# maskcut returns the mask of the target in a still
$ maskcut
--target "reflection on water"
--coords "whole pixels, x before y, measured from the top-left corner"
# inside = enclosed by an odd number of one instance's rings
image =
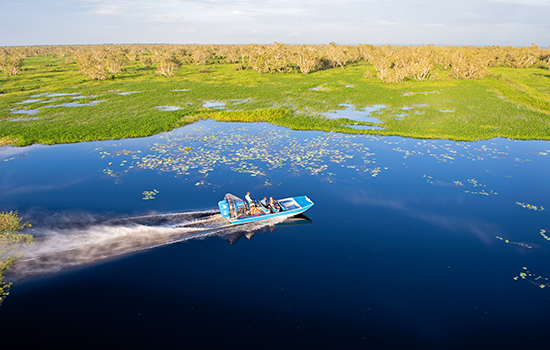
[[[270,221],[266,223],[259,223],[263,225],[260,229],[257,228],[249,229],[249,226],[235,226],[231,232],[223,232],[218,235],[225,239],[232,245],[236,243],[244,236],[249,240],[256,234],[261,233],[265,234],[269,232],[273,232],[275,228],[279,228],[312,224],[314,222],[308,217],[304,213],[294,216],[285,218],[283,221]]]

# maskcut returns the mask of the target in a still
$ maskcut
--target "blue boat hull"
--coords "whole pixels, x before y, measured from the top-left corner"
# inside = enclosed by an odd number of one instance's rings
[[[236,217],[232,217],[229,213],[229,204],[224,200],[218,203],[222,216],[228,219],[234,225],[254,222],[274,218],[290,217],[304,212],[313,206],[315,204],[306,196],[300,196],[298,197],[292,197],[279,200],[277,201],[283,210],[275,213],[262,213],[258,215],[253,215]]]

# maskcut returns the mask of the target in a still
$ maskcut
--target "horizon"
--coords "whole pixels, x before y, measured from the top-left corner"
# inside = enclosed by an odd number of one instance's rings
[[[253,42],[237,44],[233,43],[224,44],[218,43],[161,43],[163,42],[140,43],[136,42],[132,43],[108,43],[86,44],[47,44],[25,45],[5,45],[0,47],[29,47],[52,46],[93,46],[110,45],[114,46],[121,45],[172,45],[176,46],[197,45],[220,45],[235,46],[258,45],[272,45],[276,43],[280,43],[285,45],[298,46],[302,45],[319,46],[328,45],[331,43],[317,43],[313,44],[307,43],[288,43],[276,41],[269,43],[259,43]],[[524,46],[502,45],[481,45],[457,44],[459,45],[437,44],[430,43],[428,44],[383,44],[361,43],[352,44],[340,43],[334,43],[338,45],[349,46],[369,45],[376,46],[393,46],[397,47],[404,46],[413,46],[417,47],[424,46],[428,46],[432,45],[436,47],[489,47],[493,46],[502,47],[510,47],[519,48],[528,47],[534,43]],[[538,45],[540,49],[550,49],[550,45],[546,47]]]

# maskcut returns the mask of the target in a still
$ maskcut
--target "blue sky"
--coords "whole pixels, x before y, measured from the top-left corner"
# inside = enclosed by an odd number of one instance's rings
[[[280,42],[290,44],[325,44],[333,41],[339,44],[384,44],[489,45],[529,46],[532,42],[546,49],[550,43],[550,0],[305,0],[62,0],[0,0],[0,46],[19,45],[121,43],[231,44],[266,43]]]

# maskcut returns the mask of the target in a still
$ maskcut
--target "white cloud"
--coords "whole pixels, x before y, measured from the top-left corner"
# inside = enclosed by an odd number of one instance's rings
[[[96,14],[105,15],[117,15],[121,14],[121,10],[118,6],[110,5],[98,5],[93,7],[92,13]]]
[[[501,3],[507,3],[524,5],[531,6],[550,6],[550,2],[547,0],[493,0],[490,2]]]
[[[428,43],[458,45],[528,45],[533,42],[545,47],[550,36],[547,11],[550,1],[534,0],[421,0],[415,1],[395,0],[179,0],[22,0],[17,4],[29,6],[12,6],[8,3],[0,4],[3,19],[0,23],[0,45],[55,44],[117,42],[228,43],[273,42],[287,39],[307,43],[325,43],[332,41],[344,44],[362,43],[385,44],[413,44]],[[10,30],[14,25],[21,29],[16,32]],[[193,30],[195,34],[182,35]],[[109,28],[117,26],[116,32]]]

